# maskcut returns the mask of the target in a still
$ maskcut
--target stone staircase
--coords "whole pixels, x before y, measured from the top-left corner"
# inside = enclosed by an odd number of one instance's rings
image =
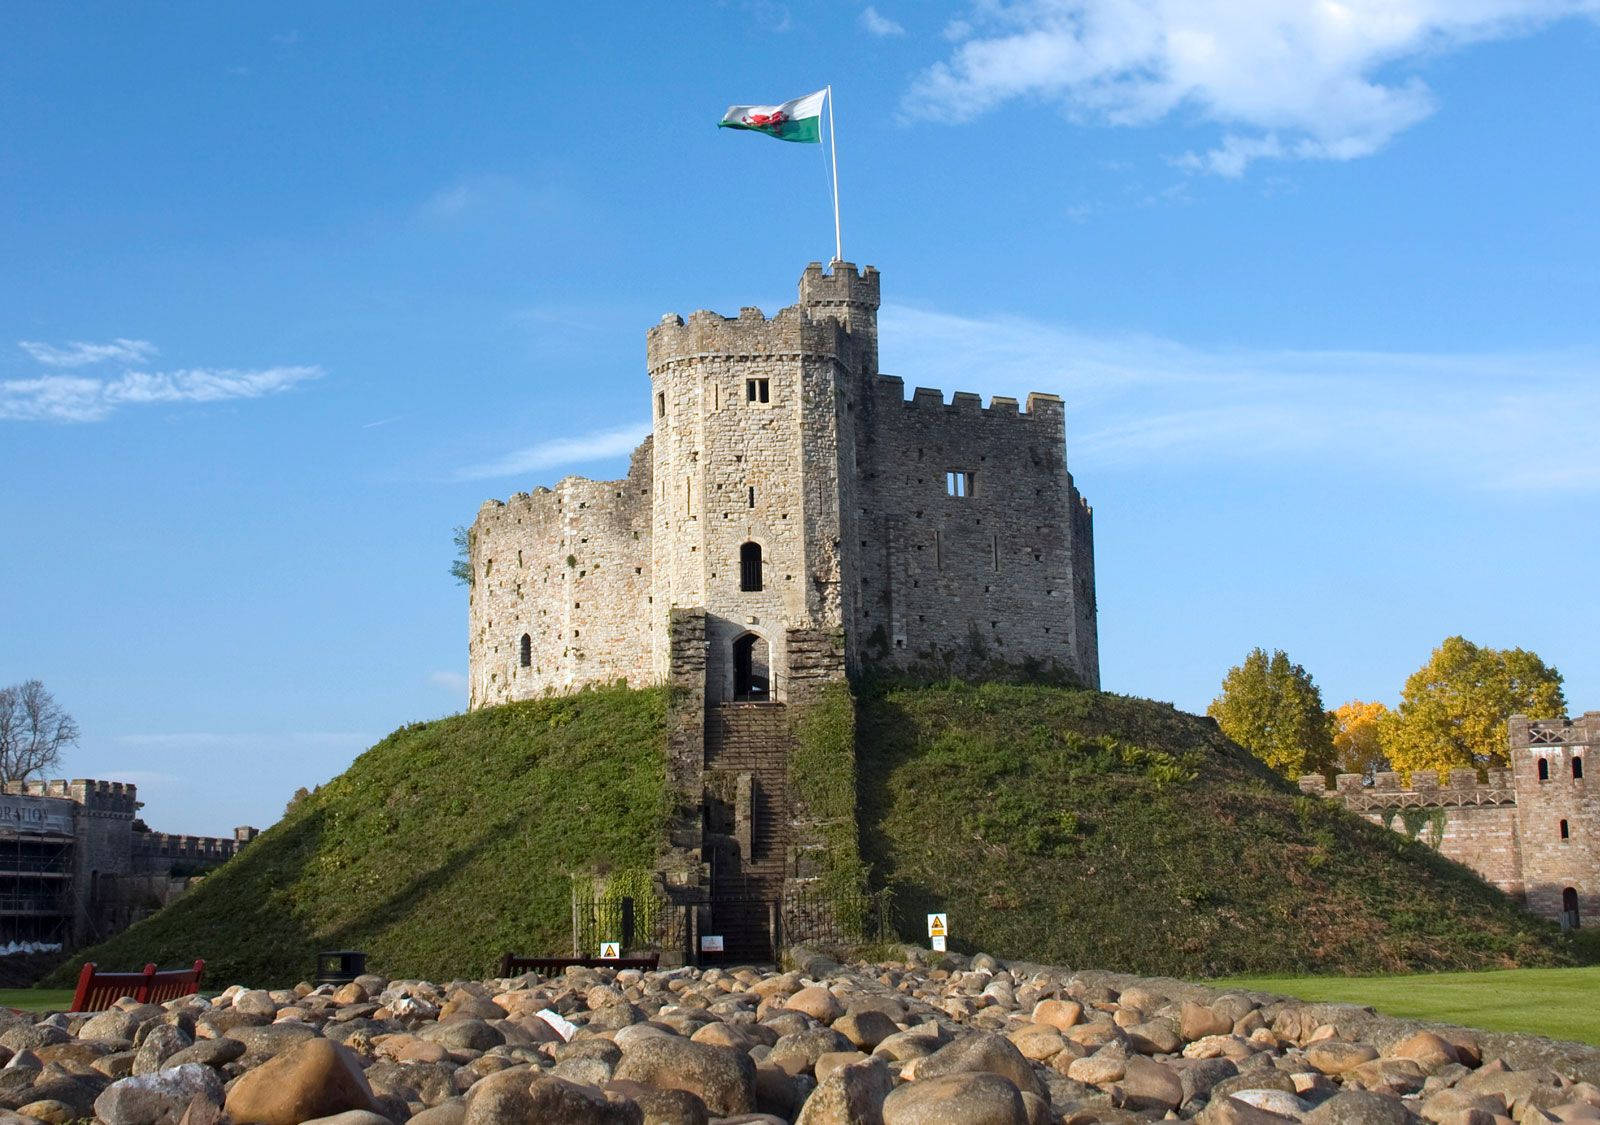
[[[709,927],[701,932],[722,934],[727,961],[771,961],[770,920],[772,907],[782,900],[787,855],[789,810],[786,790],[787,766],[793,742],[783,704],[724,703],[707,707],[705,729],[705,767],[707,774],[750,775],[749,807],[733,843],[717,847],[712,854]],[[741,842],[744,834],[749,838],[748,859]]]

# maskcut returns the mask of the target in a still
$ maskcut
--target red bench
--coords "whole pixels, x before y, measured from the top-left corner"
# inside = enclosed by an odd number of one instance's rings
[[[534,972],[549,976],[559,975],[569,967],[630,969],[653,971],[658,968],[660,954],[654,953],[642,956],[604,959],[588,957],[519,957],[507,952],[500,961],[500,976],[506,978],[528,972]]]
[[[198,992],[205,961],[198,958],[190,969],[158,970],[154,964],[147,964],[141,972],[100,972],[93,962],[85,963],[80,973],[70,1011],[77,1012],[105,1011],[122,997],[131,997],[141,1003],[159,1004]]]

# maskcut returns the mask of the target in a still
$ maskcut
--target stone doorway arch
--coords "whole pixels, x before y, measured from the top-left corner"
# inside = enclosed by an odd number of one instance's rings
[[[770,689],[770,653],[767,641],[756,633],[748,632],[735,639],[732,646],[734,677],[734,687],[733,698],[735,702],[769,702],[771,698]]]
[[[1572,887],[1566,887],[1562,893],[1562,924],[1564,929],[1577,929],[1580,925],[1580,918],[1578,896],[1576,889]]]

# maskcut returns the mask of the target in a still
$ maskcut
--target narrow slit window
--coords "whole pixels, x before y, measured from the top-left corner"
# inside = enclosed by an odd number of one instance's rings
[[[998,573],[1000,569],[1000,555],[998,543],[998,535],[993,533],[991,537],[992,557],[992,568],[994,572]]]
[[[1570,838],[1569,820],[1562,819],[1559,824],[1559,829],[1560,839],[1567,840]]]
[[[1541,782],[1549,780],[1549,764],[1548,759],[1540,758],[1538,762],[1538,778]]]
[[[933,544],[936,570],[942,570],[942,542],[940,532],[935,531]]]
[[[658,392],[656,396],[656,418],[665,418],[665,396],[664,392]]]
[[[1583,758],[1575,756],[1572,760],[1571,769],[1573,780],[1579,780],[1583,779]]]
[[[521,667],[526,668],[531,667],[531,636],[525,632],[520,638],[519,651],[519,663]]]
[[[969,471],[951,470],[946,473],[947,495],[958,498],[967,498],[973,494],[973,490],[975,474]]]
[[[752,486],[748,488],[748,508],[755,508],[755,488]]]
[[[766,378],[752,378],[746,380],[746,392],[747,402],[754,403],[768,403],[770,399],[770,380]]]
[[[760,544],[753,542],[745,542],[740,549],[740,558],[741,592],[758,592],[763,589],[762,572],[762,550]]]

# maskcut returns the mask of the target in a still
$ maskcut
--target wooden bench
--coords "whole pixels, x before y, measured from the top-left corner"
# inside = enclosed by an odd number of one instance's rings
[[[499,965],[501,977],[506,978],[528,972],[534,972],[549,976],[559,975],[569,967],[631,969],[650,971],[657,969],[660,955],[655,953],[642,956],[604,959],[591,957],[520,957],[508,952],[502,958]]]
[[[205,962],[198,958],[191,968],[158,971],[154,964],[148,964],[140,972],[100,972],[94,962],[85,963],[80,973],[70,1011],[77,1012],[105,1011],[120,999],[128,996],[141,1003],[160,1004],[173,999],[198,993]]]

